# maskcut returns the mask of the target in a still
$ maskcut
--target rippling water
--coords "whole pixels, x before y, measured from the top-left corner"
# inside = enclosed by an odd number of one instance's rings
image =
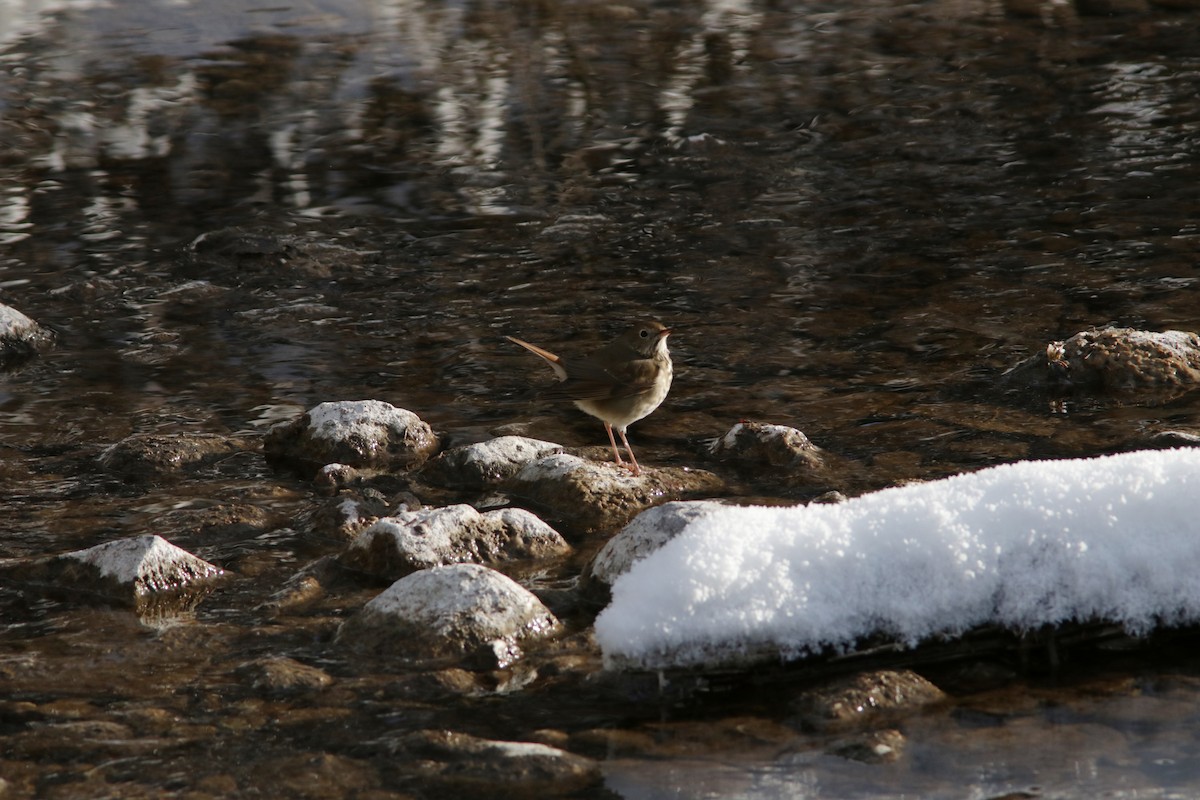
[[[887,3],[528,3],[307,2],[291,5],[62,1],[0,10],[0,299],[59,331],[59,347],[0,382],[6,557],[55,552],[174,524],[164,511],[243,501],[288,518],[307,491],[246,458],[173,486],[126,486],[96,466],[102,449],[132,432],[257,432],[295,406],[370,396],[410,408],[457,437],[532,418],[533,430],[572,445],[604,443],[594,419],[522,401],[526,385],[550,377],[502,338],[507,333],[568,352],[608,338],[628,320],[652,315],[675,327],[676,384],[666,404],[630,434],[643,462],[705,465],[702,444],[742,418],[793,425],[856,467],[845,485],[785,489],[745,478],[736,492],[804,499],[832,487],[849,492],[1021,458],[1087,455],[1140,445],[1155,431],[1200,429],[1197,393],[1170,398],[1052,397],[997,385],[999,373],[1054,340],[1107,323],[1157,330],[1199,327],[1200,85],[1196,11],[1129,4],[1132,14],[1082,14],[1100,4],[963,2]],[[912,765],[885,774],[911,794],[950,779],[973,793],[1043,783],[1069,795],[1076,752],[1030,766],[1021,748],[965,756],[944,722],[909,732],[935,751],[962,754],[967,771],[925,754],[933,779]],[[1117,730],[1126,760],[1097,772],[1153,797],[1196,785],[1194,769],[1142,769],[1156,758],[1182,763],[1181,745],[1164,745],[1159,712],[1072,742],[1092,762]],[[667,788],[614,760],[609,784],[625,796],[750,796],[745,772],[731,787],[681,758],[666,760]],[[759,797],[811,789],[811,796],[866,796],[830,757],[770,760]],[[169,529],[200,552],[284,576],[303,558],[281,545],[268,557],[244,542],[210,542],[184,526]],[[240,630],[213,607],[209,642],[233,660],[244,656]],[[5,659],[55,646],[18,623],[4,634]],[[1062,721],[1035,708],[1019,719],[1046,742]],[[54,606],[32,618],[53,625],[80,625]],[[1195,707],[1190,682],[1177,682],[1171,697]],[[69,671],[37,692],[68,691]],[[129,702],[166,703],[132,689]]]

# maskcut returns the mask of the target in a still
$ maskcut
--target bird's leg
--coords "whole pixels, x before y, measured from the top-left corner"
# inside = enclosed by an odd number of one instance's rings
[[[625,431],[621,429],[617,429],[623,443],[628,453],[631,464],[630,468],[634,476],[640,476],[641,472],[640,467],[637,462],[632,450],[628,442]]]
[[[609,423],[604,423],[605,428],[613,450],[616,463],[619,466],[624,466],[624,463],[619,453],[613,433],[612,427]],[[623,433],[621,437],[625,437]]]

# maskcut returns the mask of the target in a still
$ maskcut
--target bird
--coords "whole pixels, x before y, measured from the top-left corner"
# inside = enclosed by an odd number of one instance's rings
[[[543,359],[555,373],[560,383],[545,390],[541,396],[554,400],[570,400],[580,409],[603,422],[617,464],[630,470],[634,476],[641,476],[641,469],[625,435],[628,426],[654,412],[668,395],[673,376],[673,367],[667,344],[671,329],[656,321],[647,321],[630,327],[609,344],[585,357],[567,359],[511,335],[505,338]],[[615,428],[630,458],[628,466],[622,459],[613,434]]]

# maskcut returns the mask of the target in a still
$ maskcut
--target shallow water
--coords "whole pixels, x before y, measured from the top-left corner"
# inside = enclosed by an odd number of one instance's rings
[[[152,531],[245,576],[186,620],[159,628],[6,589],[2,670],[10,684],[6,730],[58,720],[123,720],[145,739],[145,752],[102,753],[102,746],[29,745],[7,780],[83,797],[108,784],[226,793],[203,761],[219,753],[243,791],[286,777],[288,760],[319,752],[355,759],[356,780],[394,790],[399,785],[336,730],[346,707],[365,740],[403,713],[369,694],[393,679],[328,651],[336,614],[294,628],[268,625],[249,610],[315,552],[286,528],[309,487],[246,456],[164,484],[127,482],[97,465],[103,449],[132,432],[259,432],[291,410],[334,399],[379,398],[413,410],[459,440],[514,422],[569,445],[604,444],[602,427],[577,412],[528,402],[525,388],[550,376],[502,337],[508,333],[566,352],[607,339],[628,320],[652,315],[671,325],[677,379],[665,406],[630,432],[643,463],[706,466],[704,444],[741,418],[792,425],[852,466],[837,485],[778,486],[763,477],[731,475],[735,494],[805,500],[831,488],[849,493],[1022,458],[1088,455],[1143,445],[1155,431],[1200,429],[1198,393],[1169,397],[1052,396],[997,384],[999,373],[1053,341],[1102,324],[1197,330],[1200,304],[1200,65],[1196,11],[1144,7],[1126,15],[1085,15],[1060,2],[1023,17],[990,2],[454,4],[313,2],[283,6],[51,2],[0,17],[0,299],[59,331],[59,347],[0,380],[4,559],[61,551]],[[1200,711],[1186,658],[1123,664],[1131,683],[1111,694],[1067,687],[980,733],[968,711],[907,721],[910,750],[898,764],[863,766],[792,741],[742,748],[720,734],[656,760],[611,758],[607,785],[620,796],[990,796],[1037,786],[1049,796],[1182,796],[1196,789],[1189,749]],[[327,660],[344,685],[310,709],[244,697],[229,670],[267,651]],[[515,738],[567,720],[485,718],[466,700],[439,716],[413,702],[412,718]],[[256,536],[200,525],[202,510],[242,503],[278,521]],[[703,703],[684,712],[651,708],[590,721],[596,727],[709,714]],[[316,785],[329,789],[349,767],[338,761]],[[273,719],[271,746],[244,732]],[[1159,671],[1180,675],[1158,705]],[[1087,709],[1066,721],[1056,710],[1073,702]]]

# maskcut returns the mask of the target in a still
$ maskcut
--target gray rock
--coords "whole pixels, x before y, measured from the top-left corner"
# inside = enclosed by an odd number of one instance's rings
[[[510,579],[486,567],[473,564],[456,564],[415,572],[399,580],[342,624],[336,638],[340,644],[355,650],[392,655],[418,663],[437,660],[481,659],[488,668],[504,668],[520,658],[521,644],[550,637],[561,631],[561,623],[535,596]]]
[[[341,490],[336,497],[324,499],[315,507],[301,515],[298,526],[309,535],[321,539],[349,542],[354,540],[380,519],[391,513],[408,510],[402,502],[397,509],[376,491]]]
[[[514,475],[527,464],[547,455],[562,452],[562,446],[551,442],[520,436],[510,435],[447,450],[430,461],[422,471],[423,478],[442,485],[478,488],[498,485]]]
[[[217,580],[226,574],[224,570],[187,552],[156,535],[145,535],[110,542],[83,550],[68,553],[28,565],[23,574],[27,579],[75,596],[89,595],[144,611],[169,611],[193,606],[213,589]]]
[[[275,425],[267,434],[264,445],[268,459],[314,469],[333,463],[359,467],[396,468],[412,466],[421,462],[438,449],[438,440],[431,428],[414,413],[381,401],[365,400],[321,403],[292,421]]]
[[[718,477],[706,471],[681,468],[643,468],[641,477],[637,477],[615,464],[594,462],[566,454],[556,454],[530,463],[504,485],[505,491],[545,511],[552,524],[561,531],[580,536],[595,531],[615,531],[643,510],[670,500],[719,493],[725,486]]]
[[[55,339],[53,332],[37,323],[21,312],[5,304],[0,304],[0,366],[4,366],[30,357],[51,347]]]
[[[781,425],[742,421],[737,423],[724,435],[713,442],[709,451],[720,461],[730,461],[752,466],[820,468],[823,464],[822,451],[811,442],[804,433],[797,429]]]
[[[676,536],[692,521],[727,506],[716,501],[700,500],[696,501],[674,501],[643,511],[600,549],[585,570],[585,579],[589,585],[598,584],[605,589],[611,586],[619,576],[626,572],[638,561],[648,556]]]
[[[380,519],[364,531],[338,559],[342,564],[353,569],[394,579],[415,571],[441,565],[460,563],[497,564],[511,560],[552,558],[568,554],[571,548],[556,531],[529,511],[511,508],[481,513],[469,505],[459,505],[406,512]]]

